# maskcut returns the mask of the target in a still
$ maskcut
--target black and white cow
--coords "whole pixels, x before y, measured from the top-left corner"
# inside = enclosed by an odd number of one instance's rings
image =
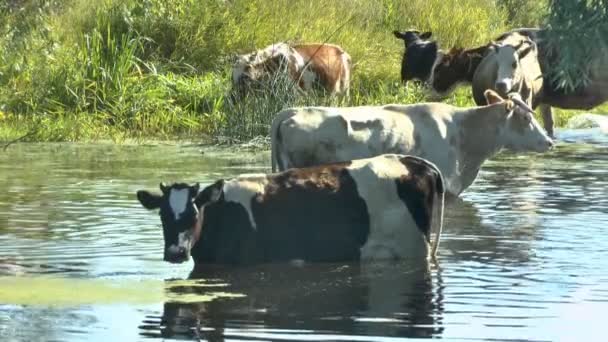
[[[402,58],[401,75],[402,82],[406,83],[411,80],[426,81],[435,61],[438,51],[437,42],[428,40],[432,35],[431,31],[422,33],[416,30],[410,30],[402,32],[398,31],[392,31],[395,37],[404,41],[405,51]]]
[[[152,194],[147,191],[137,191],[137,198],[146,209],[159,209],[165,241],[164,260],[176,263],[187,261],[191,254],[196,264],[250,264],[299,260],[307,262],[330,262],[360,260],[396,259],[424,260],[435,255],[442,226],[444,190],[441,173],[432,163],[417,157],[391,154],[370,158],[301,169],[291,169],[280,173],[245,175],[229,180],[220,180],[199,191],[199,186],[180,183],[166,186],[161,183],[162,194]],[[436,235],[431,248],[430,243],[431,230]]]

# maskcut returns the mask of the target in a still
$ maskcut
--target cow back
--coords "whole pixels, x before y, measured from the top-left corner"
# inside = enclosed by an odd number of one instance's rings
[[[350,72],[350,67],[351,60],[349,55],[341,48],[335,45],[327,44],[308,44],[304,45],[297,45],[293,47],[302,57],[304,61],[304,67],[303,74],[308,70],[316,76],[318,84],[329,93],[344,91],[343,87],[340,83],[342,80],[347,79]],[[304,76],[300,82],[305,82]]]

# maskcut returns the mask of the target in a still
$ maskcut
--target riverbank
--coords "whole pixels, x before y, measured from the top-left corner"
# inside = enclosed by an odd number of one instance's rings
[[[546,12],[545,1],[522,0],[514,7],[510,0],[473,0],[463,3],[458,0],[356,0],[352,1],[288,0],[267,1],[263,0],[175,0],[168,6],[166,0],[39,0],[12,0],[0,4],[0,140],[9,141],[20,138],[25,141],[86,141],[111,140],[120,143],[128,140],[165,139],[173,140],[192,139],[213,142],[242,142],[267,133],[273,114],[286,107],[304,105],[332,105],[347,106],[367,104],[414,103],[426,100],[424,93],[415,87],[405,88],[400,84],[399,73],[404,43],[393,36],[392,30],[412,28],[431,30],[441,47],[476,46],[484,43],[511,27],[537,25]],[[340,45],[351,55],[354,65],[350,99],[331,99],[315,95],[299,98],[288,88],[271,89],[264,94],[237,102],[230,101],[230,70],[234,56],[281,41],[293,43],[310,42],[328,42]],[[446,101],[463,105],[471,102],[470,97],[457,94]]]
[[[112,124],[106,115],[85,113],[73,114],[65,114],[49,113],[41,115],[13,115],[0,112],[0,144],[4,145],[16,142],[89,142],[123,144],[139,144],[188,143],[209,145],[234,146],[266,146],[269,140],[268,133],[269,124],[273,114],[268,115],[268,119],[256,126],[256,130],[243,135],[233,134],[229,132],[217,133],[210,132],[206,118],[193,116],[181,119],[191,123],[189,126],[164,126],[160,123],[147,126],[138,126],[134,127]],[[577,111],[555,110],[556,127],[565,127],[571,118],[582,113],[592,113],[606,115],[608,111],[608,105],[603,105],[591,111]],[[473,105],[471,99],[466,96],[468,89],[461,89],[457,94],[450,98],[447,102],[463,105]],[[542,120],[538,114],[537,120]]]
[[[286,107],[308,105],[352,106],[396,103],[407,104],[428,101],[427,92],[413,85],[402,86],[399,75],[404,43],[393,36],[392,30],[412,28],[431,31],[441,48],[479,46],[511,28],[538,26],[547,15],[547,2],[534,0],[472,0],[464,2],[457,0],[361,0],[328,2],[320,0],[199,0],[175,0],[168,6],[165,0],[93,0],[41,1],[13,0],[0,5],[0,141],[96,141],[109,140],[119,144],[129,141],[168,140],[229,144],[246,142],[256,137],[266,135],[274,114]],[[231,66],[235,55],[266,46],[274,42],[328,42],[340,45],[351,55],[354,63],[350,98],[329,98],[317,93],[299,97],[284,83],[238,102],[231,99]],[[471,106],[473,102],[468,87],[462,87],[443,101],[460,106]],[[563,125],[572,114],[559,113],[557,125]]]

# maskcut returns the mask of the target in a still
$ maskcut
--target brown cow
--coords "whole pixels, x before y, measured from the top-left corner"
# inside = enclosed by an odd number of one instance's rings
[[[351,56],[338,46],[330,44],[304,44],[291,46],[285,43],[274,43],[263,49],[239,56],[233,67],[233,84],[238,91],[245,91],[279,75],[284,72],[304,91],[309,91],[315,86],[330,94],[335,95],[343,94],[348,95],[350,82]]]
[[[461,82],[465,82],[472,83],[473,77],[476,69],[483,59],[487,49],[486,45],[485,47],[469,49],[457,48],[452,48],[446,53],[439,53],[442,55],[436,61],[431,71],[429,82],[433,91],[439,94],[445,94],[450,92]]]

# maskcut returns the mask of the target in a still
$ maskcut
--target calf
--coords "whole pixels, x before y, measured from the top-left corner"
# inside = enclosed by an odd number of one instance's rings
[[[424,82],[427,80],[437,55],[438,51],[436,42],[427,40],[432,36],[431,32],[420,33],[420,31],[415,30],[405,31],[406,32],[392,31],[395,37],[404,41],[405,47],[405,51],[402,58],[401,73],[402,82],[406,83],[411,80],[418,80]]]
[[[229,180],[220,180],[199,191],[199,185],[190,186],[182,183],[166,186],[161,183],[162,195],[152,194],[146,191],[137,191],[137,198],[146,209],[159,209],[165,243],[164,261],[185,262],[191,254],[195,263],[246,264],[298,260],[317,262],[403,258],[421,261],[435,255],[442,226],[444,189],[441,173],[434,165],[420,158],[401,155],[383,155],[372,158],[325,165],[311,168],[293,169],[277,174],[246,175]],[[431,248],[430,243],[431,229],[436,237]]]
[[[387,153],[402,153],[420,156],[437,165],[445,178],[447,191],[456,196],[473,183],[483,162],[504,148],[518,152],[529,151],[546,152],[553,144],[531,114],[531,110],[516,93],[505,100],[490,89],[486,94],[489,106],[461,108],[441,103],[353,107],[308,107],[287,109],[277,114],[272,124],[271,133],[272,144],[271,149],[272,168],[282,170],[292,167],[302,167],[367,157]]]
[[[239,56],[233,67],[232,77],[234,87],[241,93],[264,82],[275,78],[279,75],[286,75],[304,91],[310,91],[315,86],[333,95],[344,94],[348,95],[350,85],[351,57],[341,47],[330,44],[306,44],[291,46],[284,43],[276,43],[258,51]]]
[[[505,96],[509,93],[514,92],[519,93],[527,104],[533,108],[537,106],[543,85],[543,77],[538,59],[536,44],[527,37],[517,34],[513,34],[499,44],[492,44],[490,51],[483,59],[474,73],[472,88],[475,101],[479,106],[487,104],[484,92],[488,89],[495,89],[501,96]]]

